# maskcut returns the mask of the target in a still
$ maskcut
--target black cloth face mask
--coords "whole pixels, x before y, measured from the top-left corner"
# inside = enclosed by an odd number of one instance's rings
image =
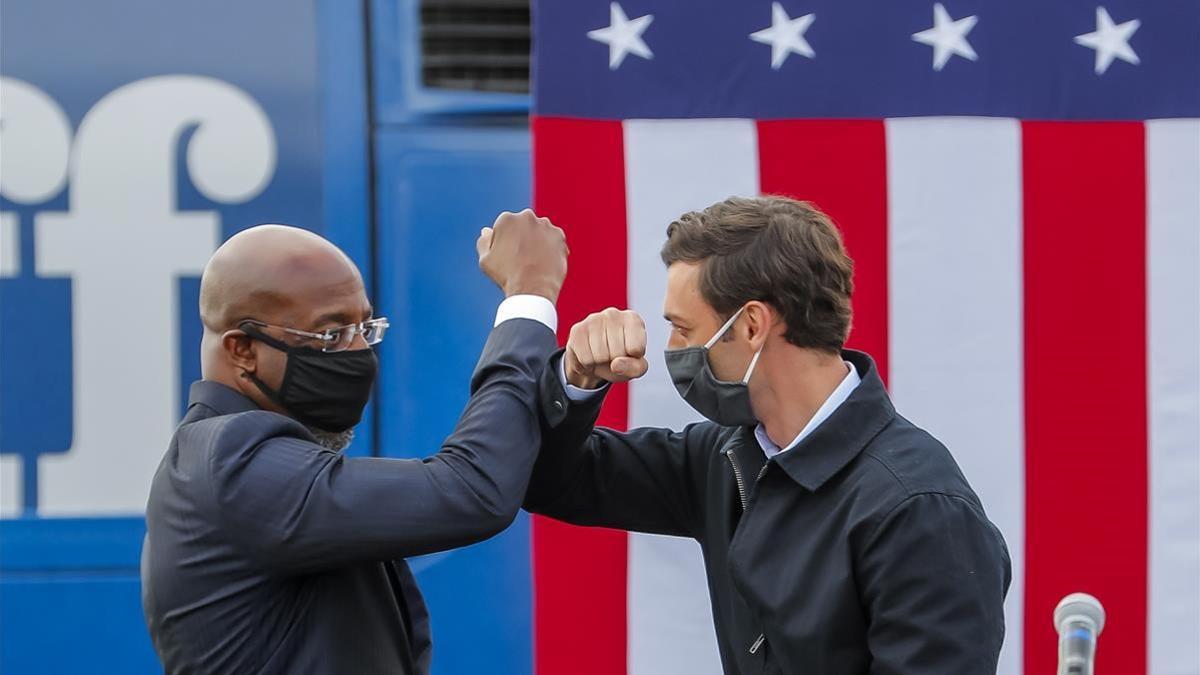
[[[378,360],[372,348],[334,352],[323,352],[317,349],[292,346],[265,333],[253,324],[243,323],[240,328],[252,338],[287,354],[287,363],[281,385],[277,392],[252,373],[246,375],[262,393],[306,426],[337,433],[350,429],[360,422],[378,372]]]
[[[747,383],[752,375],[762,350],[761,348],[755,353],[742,380],[735,382],[719,380],[712,372],[708,358],[710,348],[725,335],[743,311],[744,306],[730,318],[705,345],[665,351],[665,361],[672,380],[680,396],[694,409],[708,419],[722,426],[749,426],[757,423],[751,404]]]

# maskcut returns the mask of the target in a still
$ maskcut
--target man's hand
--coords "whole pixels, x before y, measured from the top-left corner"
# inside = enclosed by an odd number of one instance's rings
[[[499,215],[492,227],[483,228],[476,244],[480,269],[509,296],[524,294],[538,295],[556,302],[567,271],[567,248],[563,231],[551,223],[549,219],[537,217],[532,210],[527,209],[518,213],[504,212]]]
[[[647,337],[644,321],[638,314],[630,310],[620,310],[610,308],[591,315],[573,326],[570,332],[564,355],[564,368],[567,381],[574,386],[586,389],[595,389],[604,382],[623,382],[638,378],[646,373],[649,364],[645,358]]]

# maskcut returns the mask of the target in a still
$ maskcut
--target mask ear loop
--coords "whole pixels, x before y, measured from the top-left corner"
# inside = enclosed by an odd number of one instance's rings
[[[706,350],[711,348],[729,329],[743,312],[745,308],[745,305],[733,315],[729,319],[704,346]]]
[[[760,356],[763,350],[761,347],[753,356],[747,371],[742,381],[743,385],[748,383],[754,371]]]
[[[253,340],[263,343],[279,351],[289,353],[295,348],[280,340],[268,334],[257,325],[249,322],[242,322],[238,327],[240,330]]]
[[[239,323],[239,329],[251,339],[265,344],[287,354],[290,362],[292,347],[262,331],[258,325],[248,322]],[[283,402],[281,393],[289,374],[285,367],[284,381],[281,385],[279,390],[272,389],[255,374],[248,371],[243,371],[242,376],[249,380],[270,400],[286,410],[287,406]]]
[[[710,349],[730,328],[745,310],[745,305],[732,315],[727,321],[704,346],[705,351]],[[762,351],[761,347],[753,356],[745,375],[742,380],[743,385],[748,383],[754,371]]]

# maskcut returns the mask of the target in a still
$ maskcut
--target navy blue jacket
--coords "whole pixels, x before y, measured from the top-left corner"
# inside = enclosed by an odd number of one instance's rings
[[[678,432],[644,427],[625,433],[594,427],[602,397],[572,404],[566,397],[553,360],[542,376],[543,447],[530,486],[525,508],[566,522],[696,538],[702,549],[723,667],[728,674],[913,675],[980,675],[994,673],[1004,633],[1003,601],[1010,582],[1010,559],[1004,542],[948,451],[937,440],[896,413],[869,356],[849,351],[842,353],[863,379],[848,399],[796,447],[767,460],[750,427],[728,429],[705,421]]]
[[[321,447],[301,424],[285,416],[263,410],[232,389],[204,380],[192,385],[189,407],[152,482],[141,566],[144,611],[153,642],[167,673],[428,673],[431,653],[429,623],[422,597],[403,558],[467,545],[495,535],[510,524],[519,508],[540,441],[536,403],[537,379],[555,345],[555,334],[536,321],[515,318],[493,329],[471,382],[471,398],[457,426],[438,453],[426,459],[351,458]]]

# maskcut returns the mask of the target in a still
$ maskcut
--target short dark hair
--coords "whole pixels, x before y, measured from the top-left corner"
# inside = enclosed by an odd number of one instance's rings
[[[767,303],[782,315],[787,327],[785,338],[794,345],[838,354],[847,339],[852,317],[853,261],[847,256],[840,232],[828,216],[809,203],[777,195],[750,198],[732,197],[700,211],[688,212],[669,225],[661,256],[666,266],[678,262],[701,264],[700,291],[705,300],[723,317],[729,317],[748,301],[757,300]]]

